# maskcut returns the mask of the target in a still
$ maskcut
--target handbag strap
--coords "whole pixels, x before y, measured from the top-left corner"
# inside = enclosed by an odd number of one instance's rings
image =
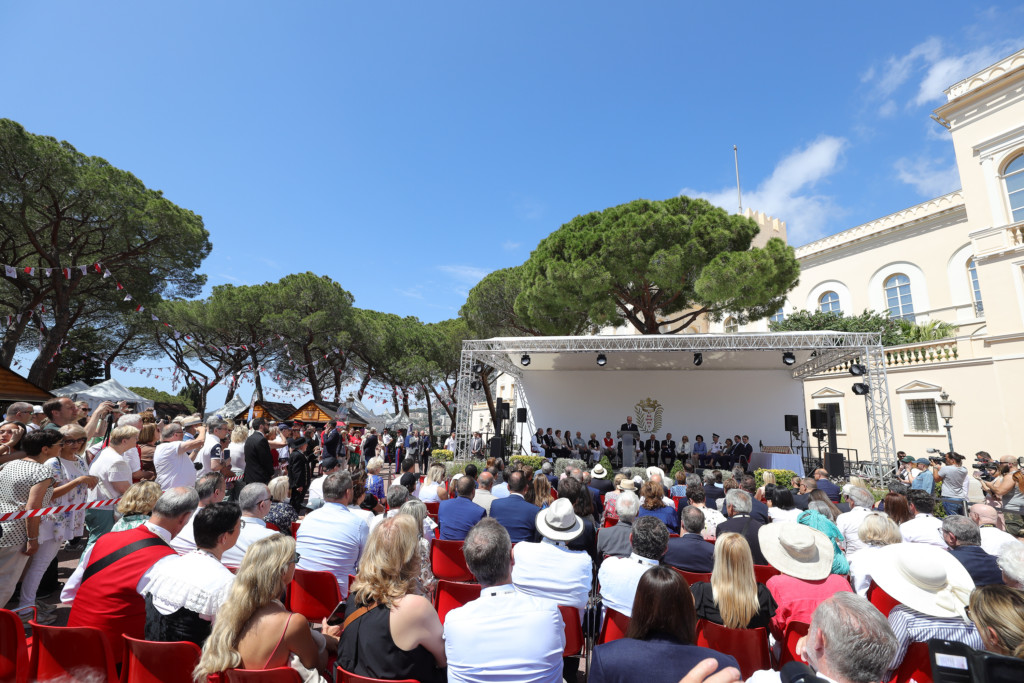
[[[370,604],[359,608],[346,618],[342,625],[342,630],[348,629],[349,625],[369,611],[377,607],[377,603],[374,602]]]

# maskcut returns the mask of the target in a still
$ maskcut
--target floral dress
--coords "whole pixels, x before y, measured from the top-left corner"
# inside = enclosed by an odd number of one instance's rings
[[[298,514],[290,503],[280,502],[272,502],[270,510],[265,518],[265,522],[275,524],[282,534],[291,535],[291,524],[298,520]]]
[[[382,501],[385,499],[385,494],[384,489],[383,478],[378,475],[368,474],[367,491]]]
[[[69,541],[84,534],[86,512],[84,509],[50,515],[43,518],[40,530],[40,540]],[[55,487],[59,487],[81,476],[88,475],[88,466],[82,457],[76,455],[72,461],[57,457],[51,458],[43,464],[49,468]],[[89,488],[84,484],[80,484],[60,499],[60,505],[71,505],[84,503],[88,501]]]

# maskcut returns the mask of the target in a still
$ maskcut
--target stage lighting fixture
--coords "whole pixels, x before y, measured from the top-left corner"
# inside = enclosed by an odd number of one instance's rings
[[[473,380],[470,384],[470,388],[473,390],[478,390],[482,389],[482,382],[479,380]]]
[[[525,366],[529,366],[531,361],[529,354],[524,353],[521,358],[521,365],[525,367]]]
[[[599,353],[596,360],[598,366],[602,367],[606,365],[607,361],[605,354]]]
[[[483,364],[479,362],[473,364],[472,369],[473,374],[480,374],[483,372],[484,368]]]
[[[863,376],[866,372],[866,367],[861,364],[854,363],[850,365],[849,371],[851,375],[856,376]]]
[[[794,353],[789,351],[783,353],[782,359],[784,364],[788,366],[794,365],[796,361],[796,357]]]
[[[703,357],[701,352],[695,352],[693,358],[693,362],[695,366],[700,366],[703,362]]]
[[[869,384],[862,382],[860,383],[856,383],[852,385],[853,394],[861,396],[865,395],[869,393]]]

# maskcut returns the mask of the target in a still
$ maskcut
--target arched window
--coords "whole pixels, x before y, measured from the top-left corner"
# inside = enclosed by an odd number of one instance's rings
[[[884,291],[890,318],[901,318],[913,322],[915,318],[910,286],[910,280],[906,275],[896,274],[885,280]]]
[[[730,334],[734,334],[738,332],[738,323],[735,318],[730,316],[724,322],[724,329],[725,333]]]
[[[842,313],[840,305],[839,295],[833,291],[826,291],[819,298],[819,310],[822,312],[827,312]]]
[[[969,282],[971,290],[975,313],[977,317],[983,317],[984,311],[980,286],[977,274],[975,261],[973,258],[968,261],[967,267]]]
[[[785,318],[784,313],[784,308],[780,307],[776,313],[769,318],[770,322],[783,322]]]
[[[1003,175],[1009,200],[1011,213],[1011,221],[1015,223],[1024,220],[1024,154],[1020,154],[1005,167]]]

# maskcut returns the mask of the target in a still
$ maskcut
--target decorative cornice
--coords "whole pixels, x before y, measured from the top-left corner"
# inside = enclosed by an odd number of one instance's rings
[[[797,248],[794,253],[799,260],[858,241],[910,225],[964,206],[962,189],[950,193],[827,237]]]
[[[944,91],[947,96],[947,101],[950,102],[1018,68],[1024,67],[1024,50],[1021,50],[969,77],[951,86]]]

